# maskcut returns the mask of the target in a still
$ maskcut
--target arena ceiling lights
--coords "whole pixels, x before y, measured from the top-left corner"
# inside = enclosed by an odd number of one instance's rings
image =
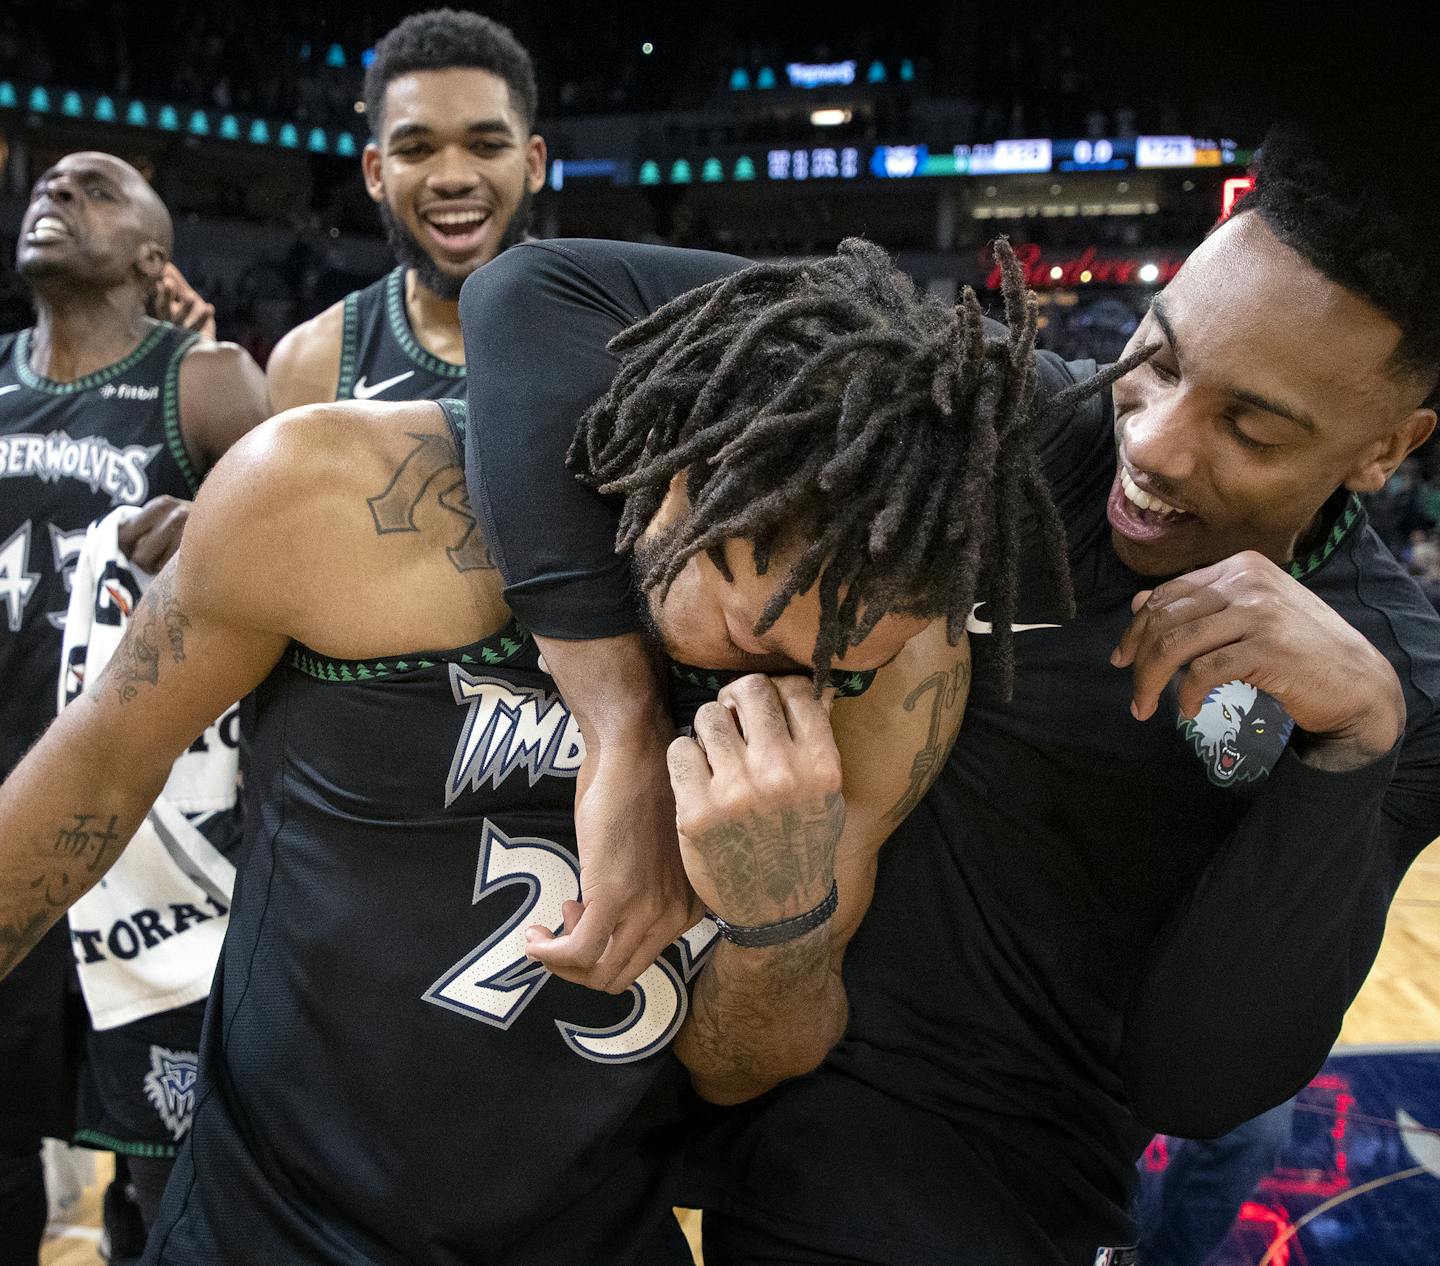
[[[207,139],[215,139],[347,158],[357,156],[368,138],[363,134],[234,112],[104,93],[54,87],[18,85],[10,81],[0,81],[0,110],[20,110],[35,119],[52,118],[137,128]]]

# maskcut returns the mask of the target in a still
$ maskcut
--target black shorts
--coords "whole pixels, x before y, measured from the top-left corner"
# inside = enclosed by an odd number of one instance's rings
[[[1096,1190],[1077,1168],[1061,1164],[1032,1125],[994,1117],[959,1120],[918,1109],[828,1069],[786,1084],[748,1107],[723,1113],[691,1141],[681,1182],[682,1201],[704,1208],[706,1266],[1076,1266],[1093,1266],[1102,1248],[1126,1248],[1135,1242],[1127,1207]]]
[[[140,1157],[170,1158],[190,1130],[194,1107],[199,1043],[206,1004],[203,1000],[118,1027],[86,1034],[79,1083],[74,1141],[78,1144]]]
[[[83,1027],[83,1004],[74,986],[74,968],[67,921],[62,920],[0,984],[0,1109],[0,1150],[11,1154],[36,1148],[42,1136],[69,1140],[73,1131],[77,1054]]]

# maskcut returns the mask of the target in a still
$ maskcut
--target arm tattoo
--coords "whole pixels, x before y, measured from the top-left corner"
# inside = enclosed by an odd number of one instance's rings
[[[38,842],[33,856],[39,872],[10,888],[11,894],[23,894],[18,904],[0,899],[0,978],[9,972],[38,942],[53,923],[106,870],[130,838],[116,814],[72,811],[68,820],[59,823],[46,843]]]
[[[844,797],[837,793],[827,796],[822,806],[805,810],[788,808],[769,814],[751,814],[746,821],[726,823],[701,833],[692,841],[703,856],[719,891],[725,919],[741,925],[769,922],[787,915],[774,913],[777,908],[800,914],[823,897],[833,879],[836,847],[845,820]],[[819,891],[812,901],[807,895]]]
[[[0,920],[0,980],[19,963],[41,938],[55,920],[54,908],[48,908],[13,919]]]
[[[164,591],[162,613],[169,643],[172,662],[181,664],[186,658],[184,641],[186,630],[190,628],[191,622],[181,609],[173,594],[173,586],[167,585]]]
[[[897,824],[905,819],[920,801],[947,755],[957,736],[971,674],[971,666],[968,658],[949,671],[932,674],[917,685],[905,699],[903,706],[907,712],[914,712],[922,697],[931,693],[929,726],[926,741],[913,758],[909,785],[903,797],[890,811],[890,817]],[[961,712],[947,725],[942,724],[945,715],[956,709],[958,703]]]
[[[770,1088],[783,1078],[808,1073],[845,1029],[848,1007],[829,925],[825,924],[784,945],[757,951],[721,945],[695,981],[689,1017],[677,1043],[677,1053],[691,1071],[701,1092],[727,1103],[746,1099]]]
[[[464,523],[464,530],[457,543],[447,549],[447,556],[456,570],[462,572],[482,568],[494,569],[494,564],[470,508],[459,458],[449,437],[438,433],[410,433],[409,437],[417,443],[395,469],[384,491],[367,499],[377,535],[420,531],[415,521],[416,510],[434,488],[440,489],[433,497],[442,508],[455,515]]]
[[[172,593],[172,572],[162,572],[141,600],[114,654],[105,669],[105,676],[114,686],[122,704],[131,703],[137,695],[140,685],[158,685],[160,664],[160,647],[162,636],[170,641],[172,658],[178,662],[184,658],[184,630],[190,622],[178,608]]]

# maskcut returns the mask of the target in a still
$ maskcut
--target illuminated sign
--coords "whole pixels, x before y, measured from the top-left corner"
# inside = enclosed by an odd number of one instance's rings
[[[785,68],[790,86],[808,89],[824,86],[847,86],[855,83],[857,64],[853,59],[836,63],[813,64],[809,63],[787,63]]]
[[[781,150],[768,151],[766,157],[766,171],[770,179],[803,181],[809,179],[856,178],[859,173],[859,150],[853,147],[839,148],[822,147],[813,149]]]
[[[874,151],[870,165],[871,173],[880,178],[908,178],[921,174],[928,156],[927,146],[880,146]]]
[[[1228,218],[1233,211],[1236,205],[1255,185],[1255,180],[1252,176],[1228,178],[1224,180],[1222,188],[1222,199],[1221,220]]]
[[[837,62],[817,63],[795,62],[784,65],[789,86],[808,90],[819,87],[852,86],[862,83],[872,86],[886,84],[892,73],[883,61],[876,59],[868,62],[862,75],[859,60],[849,59]],[[772,88],[776,86],[775,73],[768,67],[735,66],[728,73],[728,85],[731,91],[745,91],[751,89],[753,73],[756,88]],[[912,83],[916,77],[915,63],[907,57],[898,63],[898,79],[904,83]]]
[[[1077,256],[1065,258],[1046,257],[1038,244],[1026,243],[1014,247],[1015,256],[1023,271],[1025,284],[1033,288],[1071,287],[1088,283],[1109,284],[1144,284],[1163,285],[1174,277],[1184,262],[1183,256],[1157,254],[1149,258],[1103,256],[1094,246],[1088,246]],[[999,289],[1001,285],[1001,270],[987,247],[978,257],[988,272],[983,284],[987,289]]]
[[[1052,168],[1052,142],[1047,139],[1027,139],[1023,140],[1003,140],[981,145],[955,147],[957,167],[962,161],[967,174],[987,174],[1045,173]]]
[[[1227,165],[1237,161],[1237,148],[1234,141],[1203,139],[1185,136],[1138,136],[1136,140],[1136,166],[1140,168],[1182,168]]]
[[[1186,136],[1142,136],[1137,138],[1136,163],[1139,168],[1170,167],[1190,167],[1195,165],[1196,148],[1194,138]]]
[[[1055,168],[1061,171],[1105,171],[1124,170],[1134,161],[1134,139],[1113,140],[1105,138],[1087,139],[1069,141],[1055,141],[1052,150]]]

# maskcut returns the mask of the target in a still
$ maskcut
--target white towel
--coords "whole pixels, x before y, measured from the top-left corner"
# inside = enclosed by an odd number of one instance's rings
[[[81,986],[95,1029],[108,1029],[207,998],[227,923],[235,868],[189,820],[234,808],[238,792],[237,708],[231,707],[175,764],[160,798],[106,877],[72,907],[69,919]],[[151,577],[130,563],[117,544],[119,527],[139,510],[123,506],[90,526],[76,564],[64,631],[59,688],[60,707],[88,688],[94,689]],[[77,823],[77,829],[103,829],[104,823]]]

